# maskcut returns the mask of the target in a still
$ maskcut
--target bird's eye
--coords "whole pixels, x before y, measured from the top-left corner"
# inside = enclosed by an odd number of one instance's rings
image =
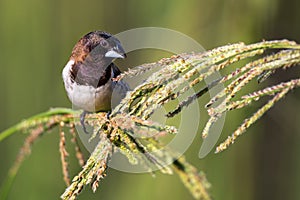
[[[106,40],[101,40],[100,43],[101,46],[104,47],[108,47],[109,44],[108,43]]]

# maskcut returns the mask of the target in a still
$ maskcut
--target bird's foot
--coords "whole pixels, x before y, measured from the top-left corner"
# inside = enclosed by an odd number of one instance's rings
[[[109,119],[112,112],[110,111],[108,111],[106,115],[106,118]]]
[[[85,118],[86,114],[90,113],[86,111],[83,111],[80,115],[80,122],[83,129],[84,133],[89,134],[89,133],[86,128],[85,123]]]

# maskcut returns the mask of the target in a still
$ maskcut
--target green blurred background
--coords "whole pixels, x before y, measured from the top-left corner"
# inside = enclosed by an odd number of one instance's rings
[[[300,0],[248,0],[244,1],[232,0],[192,0],[188,1],[174,0],[161,1],[157,0],[147,1],[128,0],[120,1],[113,0],[109,1],[97,0],[86,1],[56,0],[49,1],[37,0],[18,1],[14,0],[0,0],[0,68],[1,72],[0,85],[0,131],[25,118],[53,107],[71,107],[64,90],[61,75],[62,68],[66,63],[74,45],[81,36],[92,30],[101,29],[113,33],[118,33],[132,28],[152,26],[170,28],[188,35],[196,40],[207,49],[230,43],[242,41],[249,43],[269,39],[287,39],[299,41],[300,25]],[[211,193],[215,200],[231,200],[300,199],[300,146],[300,109],[299,102],[300,92],[296,90],[291,93],[257,123],[227,151],[217,155],[210,153],[205,159],[199,160],[198,153],[201,143],[200,134],[187,153],[188,160],[207,173],[207,177],[212,184]],[[14,183],[8,199],[12,200],[21,199],[58,199],[65,187],[62,177],[58,144],[59,140],[57,128],[52,133],[47,134],[34,145],[32,155],[24,162]],[[157,199],[187,200],[192,198],[177,176],[172,176],[157,174],[156,179],[148,174],[130,174],[109,170],[108,175],[101,183],[99,190],[94,195],[88,187],[83,191],[79,199],[110,199],[114,200]],[[22,144],[25,137],[19,133],[0,143],[0,179],[2,183]],[[241,119],[259,106],[254,106],[246,111],[228,115],[223,133],[223,139],[241,123]],[[149,53],[133,54],[123,66],[133,66],[146,62],[154,61],[163,56],[157,52],[147,51]],[[299,66],[297,70],[282,71],[268,81],[275,82],[293,77],[299,77]],[[71,170],[72,176],[80,170],[74,158],[71,158]],[[68,145],[70,153],[72,153],[72,147]]]

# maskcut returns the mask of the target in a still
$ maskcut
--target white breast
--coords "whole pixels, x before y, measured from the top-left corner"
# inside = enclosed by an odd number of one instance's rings
[[[70,60],[66,65],[63,70],[62,74],[66,91],[70,100],[75,108],[79,108],[90,112],[102,111],[106,111],[111,110],[111,97],[113,89],[112,81],[110,80],[104,85],[100,87],[96,88],[95,88],[91,86],[83,85],[79,85],[75,82],[71,81],[70,71],[71,67],[74,63],[74,61]]]

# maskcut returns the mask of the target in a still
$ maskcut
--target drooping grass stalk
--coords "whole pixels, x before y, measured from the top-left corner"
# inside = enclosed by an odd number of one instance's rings
[[[220,152],[224,150],[231,144],[277,102],[282,99],[292,90],[300,86],[300,79],[290,80],[255,91],[239,97],[238,96],[249,84],[255,80],[262,82],[274,73],[279,68],[285,69],[300,63],[300,45],[286,40],[277,40],[273,41],[265,41],[248,45],[241,43],[226,45],[201,53],[182,54],[163,59],[155,63],[145,64],[124,73],[115,79],[116,81],[137,76],[154,69],[152,74],[127,94],[120,104],[113,109],[108,117],[107,113],[94,113],[87,116],[86,122],[94,128],[90,140],[97,137],[99,141],[89,158],[84,160],[76,138],[75,125],[78,125],[80,111],[61,108],[53,109],[27,119],[12,127],[0,133],[0,141],[17,132],[26,132],[28,136],[14,164],[9,173],[8,178],[1,191],[1,197],[5,197],[14,178],[21,164],[30,153],[34,142],[46,132],[57,126],[60,127],[60,140],[59,149],[61,153],[61,157],[64,179],[68,186],[60,198],[65,199],[75,199],[86,185],[90,184],[93,191],[98,188],[100,179],[104,177],[111,156],[116,150],[125,155],[131,164],[142,164],[150,172],[155,168],[166,174],[177,173],[186,187],[190,190],[195,199],[207,200],[211,199],[208,190],[210,186],[203,172],[199,171],[185,160],[184,156],[179,157],[170,149],[166,148],[161,138],[167,135],[175,136],[178,131],[176,127],[160,124],[149,119],[156,110],[174,100],[181,99],[178,105],[168,111],[165,117],[170,118],[180,113],[191,104],[218,85],[224,84],[224,89],[218,92],[206,105],[210,117],[207,122],[202,132],[202,137],[207,137],[210,133],[212,125],[224,114],[233,110],[245,108],[252,103],[265,99],[261,97],[271,97],[271,99],[249,117],[222,143],[218,146],[216,152]],[[75,149],[76,157],[83,168],[70,182],[69,175],[68,153],[66,149],[66,129],[69,129]],[[213,74],[218,73],[222,74],[224,70],[234,66],[230,73],[225,74],[201,88],[197,87]],[[267,49],[277,51],[269,55],[264,55]]]

